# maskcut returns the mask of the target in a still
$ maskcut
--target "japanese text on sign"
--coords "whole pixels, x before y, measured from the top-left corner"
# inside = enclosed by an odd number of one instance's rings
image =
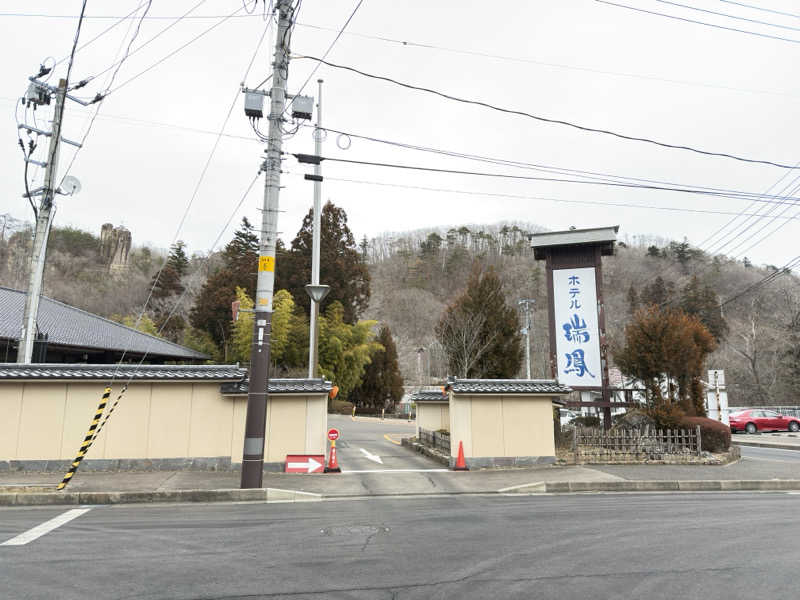
[[[601,366],[595,276],[595,268],[553,269],[554,308],[558,379],[562,383],[570,386],[587,387],[601,387]]]

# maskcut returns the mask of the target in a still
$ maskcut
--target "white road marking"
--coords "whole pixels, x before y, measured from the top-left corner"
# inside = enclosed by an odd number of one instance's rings
[[[381,464],[383,464],[383,462],[380,456],[372,454],[364,448],[360,448],[359,450],[363,453],[365,458],[374,462]]]
[[[79,509],[71,509],[23,533],[0,544],[0,546],[16,546],[25,545],[52,531],[91,510],[91,508],[83,508]]]
[[[426,472],[447,472],[450,470],[442,468],[440,469],[387,469],[365,470],[352,470],[342,471],[343,474],[372,473],[406,473],[417,472],[421,473]]]
[[[497,490],[498,493],[502,493],[533,486],[543,485],[545,483],[542,481],[536,481],[538,482],[528,483],[502,488]]]

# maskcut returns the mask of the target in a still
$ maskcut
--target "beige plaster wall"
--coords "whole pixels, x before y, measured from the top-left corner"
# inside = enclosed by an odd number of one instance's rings
[[[463,442],[465,457],[510,457],[555,456],[553,430],[552,397],[512,395],[454,395],[450,405],[451,455],[456,456],[459,442]]]
[[[230,456],[233,462],[241,462],[246,404],[246,397],[221,396],[219,382],[132,382],[104,428],[93,444],[87,459],[146,459]],[[0,440],[0,460],[41,460],[72,459],[83,441],[103,392],[104,383],[71,381],[55,382],[0,382],[0,412],[4,417],[4,425]],[[326,394],[304,395],[285,394],[271,396],[268,407],[266,462],[282,462],[289,453],[324,454],[326,449],[327,403]],[[112,391],[109,406],[117,399],[120,389],[119,383]]]
[[[427,401],[425,402],[417,402],[417,416],[416,421],[417,429],[416,434],[419,435],[419,428],[431,431],[436,431],[440,429],[450,430],[448,403],[444,402],[433,402]]]

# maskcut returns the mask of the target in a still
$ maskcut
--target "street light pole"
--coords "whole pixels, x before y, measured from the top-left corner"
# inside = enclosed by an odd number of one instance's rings
[[[526,337],[525,352],[526,374],[527,379],[531,380],[531,367],[530,344],[531,321],[530,308],[530,304],[535,304],[535,299],[522,299],[518,301],[518,305],[523,306],[525,313],[525,327],[524,332]]]
[[[311,286],[319,286],[320,270],[321,184],[321,165],[318,161],[314,166],[314,173],[316,177],[314,183],[313,228]],[[319,302],[311,294],[309,357],[308,377],[313,379],[317,377],[318,333],[317,323],[319,312]],[[322,156],[322,89],[323,79],[318,79],[317,125],[314,131],[315,145],[315,156]]]

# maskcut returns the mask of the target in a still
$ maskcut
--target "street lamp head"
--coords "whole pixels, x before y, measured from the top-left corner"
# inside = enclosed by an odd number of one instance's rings
[[[326,285],[320,285],[307,284],[305,287],[306,292],[313,301],[318,303],[322,301],[328,294],[330,290],[330,286]]]

